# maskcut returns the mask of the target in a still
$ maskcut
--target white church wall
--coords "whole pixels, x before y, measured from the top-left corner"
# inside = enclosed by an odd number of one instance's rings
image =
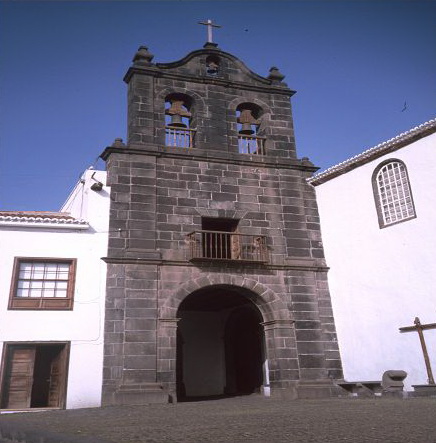
[[[380,380],[384,371],[390,369],[401,369],[407,371],[406,388],[411,389],[412,384],[423,384],[427,382],[427,374],[417,332],[399,333],[399,327],[412,325],[416,316],[424,323],[436,323],[436,299],[434,292],[436,281],[434,254],[436,247],[436,135],[433,134],[328,181],[316,187],[327,266],[331,268],[328,274],[340,350],[346,379],[350,381],[361,380]],[[403,161],[407,168],[413,196],[417,218],[379,229],[371,179],[374,170],[382,161],[395,158]],[[433,368],[436,372],[436,330],[424,331]]]
[[[19,343],[30,343],[69,342],[70,346],[67,385],[66,408],[93,407],[101,405],[104,311],[106,276],[106,264],[100,259],[107,254],[107,240],[109,201],[107,190],[99,192],[89,191],[80,203],[86,212],[89,229],[74,229],[74,227],[53,227],[43,228],[24,223],[20,226],[0,226],[0,242],[2,249],[0,256],[0,334],[1,346],[4,342]],[[73,306],[73,310],[8,310],[8,303],[15,257],[77,259],[76,269]],[[78,192],[75,197],[86,194]]]

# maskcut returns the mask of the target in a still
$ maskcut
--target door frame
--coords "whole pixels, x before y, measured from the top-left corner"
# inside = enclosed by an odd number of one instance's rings
[[[62,352],[66,353],[65,354],[64,382],[60,392],[60,397],[59,406],[55,407],[28,408],[18,409],[12,409],[16,410],[61,409],[65,409],[66,405],[67,389],[68,382],[69,364],[71,341],[5,341],[3,344],[0,369],[0,406],[3,402],[4,389],[6,380],[7,359],[11,348],[25,348],[43,346],[49,346],[64,345]]]

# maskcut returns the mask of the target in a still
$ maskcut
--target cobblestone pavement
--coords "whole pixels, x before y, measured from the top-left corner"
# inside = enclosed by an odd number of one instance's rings
[[[0,420],[27,427],[78,436],[92,436],[119,443],[245,442],[268,443],[297,442],[403,442],[436,443],[436,398],[382,399],[344,399],[287,401],[282,399],[272,399],[255,396],[186,403],[70,410],[56,410],[40,412],[7,414],[1,416]]]

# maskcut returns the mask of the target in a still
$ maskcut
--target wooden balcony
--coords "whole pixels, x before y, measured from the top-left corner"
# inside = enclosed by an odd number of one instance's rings
[[[265,143],[266,139],[262,137],[247,135],[239,134],[238,139],[239,153],[244,154],[249,154],[254,155],[265,156],[266,154]]]
[[[175,126],[165,126],[165,145],[174,147],[183,148],[194,148],[194,141],[196,130],[194,129],[177,127]]]
[[[211,231],[206,231],[202,230],[193,232],[188,234],[189,246],[189,260],[194,261],[227,261],[248,262],[269,263],[269,258],[265,236],[241,234],[233,232]]]

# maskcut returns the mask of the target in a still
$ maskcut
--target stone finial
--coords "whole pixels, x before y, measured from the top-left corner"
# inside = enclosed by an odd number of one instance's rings
[[[277,67],[271,67],[267,78],[273,81],[281,82],[285,77],[279,70]]]
[[[308,157],[303,157],[301,160],[301,164],[304,166],[314,166],[314,165],[310,160]]]
[[[125,143],[124,145],[122,138],[116,138],[112,144],[111,146],[114,147],[125,147]]]
[[[135,65],[138,65],[147,66],[152,64],[151,61],[154,57],[152,53],[148,51],[148,47],[144,46],[140,46],[134,56],[133,61]]]

